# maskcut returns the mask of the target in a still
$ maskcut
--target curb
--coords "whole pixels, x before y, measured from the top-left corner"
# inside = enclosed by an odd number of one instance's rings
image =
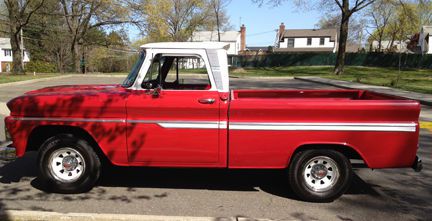
[[[201,217],[179,216],[170,216],[148,215],[117,214],[110,214],[88,213],[61,213],[55,212],[35,211],[8,210],[0,212],[0,219],[2,220],[25,221],[29,220],[36,221],[54,221],[58,220],[79,221],[271,221],[268,219],[256,219],[245,217]]]
[[[70,77],[74,75],[68,74],[66,75],[51,77],[42,78],[38,79],[34,79],[21,81],[12,82],[8,83],[4,83],[0,84],[0,87],[9,86],[20,85],[25,84],[38,82],[51,80],[54,79],[60,79]]]
[[[79,75],[81,74],[77,74],[75,75],[70,75],[73,76],[92,77],[104,77],[121,78],[126,78],[127,76],[127,74],[120,74],[116,75],[112,74],[83,74]]]
[[[274,77],[266,76],[245,76],[233,75],[229,75],[229,78],[242,79],[251,79],[255,80],[264,79],[286,80],[290,80],[295,79],[295,77],[289,76],[290,77],[284,76],[272,76]]]
[[[340,83],[347,84],[348,84],[352,83],[347,81],[337,80],[325,79],[317,77],[294,77],[294,79],[310,82],[326,85],[342,88],[346,89],[350,89],[365,90],[373,91],[378,93],[387,94],[395,96],[403,97],[407,99],[420,101],[419,102],[424,105],[431,106],[432,106],[432,100],[421,99],[414,97],[407,96],[399,94],[390,93],[381,91],[379,91],[379,89],[401,91],[399,92],[406,93],[417,94],[422,95],[421,93],[406,91],[398,89],[395,89],[383,86],[369,85],[365,84],[355,83],[362,86],[364,85],[364,88],[360,88],[355,86],[341,85]]]
[[[50,77],[35,79],[19,81],[12,82],[6,83],[0,83],[0,87],[6,86],[10,86],[19,85],[25,84],[38,82],[51,80],[56,79],[60,79],[64,78],[77,76],[82,77],[107,77],[120,78],[124,78],[128,75],[118,75],[100,74],[63,74],[65,75]]]
[[[10,112],[6,104],[6,102],[0,102],[0,115],[4,115],[7,116],[11,113]]]

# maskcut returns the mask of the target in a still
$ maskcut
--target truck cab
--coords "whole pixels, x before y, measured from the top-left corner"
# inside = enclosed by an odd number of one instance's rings
[[[126,119],[128,128],[133,128],[127,133],[129,158],[130,163],[147,162],[156,166],[166,166],[174,164],[180,166],[227,167],[226,153],[227,145],[226,137],[227,123],[227,115],[229,92],[228,69],[226,51],[226,45],[222,43],[156,43],[143,45],[145,56],[140,69],[127,78],[124,84],[130,91],[127,103],[128,114]],[[142,134],[146,134],[144,143]],[[142,116],[146,116],[144,121]]]

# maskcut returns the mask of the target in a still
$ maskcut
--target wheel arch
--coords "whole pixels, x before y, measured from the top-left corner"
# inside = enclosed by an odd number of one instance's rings
[[[352,146],[347,144],[333,143],[306,143],[308,144],[303,144],[297,147],[293,152],[290,157],[290,159],[288,165],[288,167],[291,162],[292,157],[299,152],[307,150],[315,149],[328,150],[332,150],[337,151],[343,154],[349,160],[353,159],[356,160],[363,160],[365,166],[368,167],[368,163],[366,159],[364,157],[362,153]]]
[[[80,127],[75,126],[59,125],[42,125],[33,129],[30,134],[27,140],[26,151],[38,151],[42,144],[49,138],[58,134],[71,134],[86,140],[93,148],[96,153],[103,162],[111,162],[106,156],[99,145],[90,133],[84,129]]]

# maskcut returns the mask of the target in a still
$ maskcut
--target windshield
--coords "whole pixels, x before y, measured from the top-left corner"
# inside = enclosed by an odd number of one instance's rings
[[[122,86],[126,88],[132,86],[132,85],[137,77],[140,69],[144,61],[145,57],[145,51],[141,51],[143,52],[140,52],[138,60],[136,62],[133,67],[131,71],[125,80],[123,81]]]

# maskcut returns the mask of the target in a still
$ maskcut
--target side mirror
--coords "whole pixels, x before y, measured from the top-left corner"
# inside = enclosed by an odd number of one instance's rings
[[[153,88],[153,84],[149,82],[147,82],[143,84],[143,88],[148,90]]]

